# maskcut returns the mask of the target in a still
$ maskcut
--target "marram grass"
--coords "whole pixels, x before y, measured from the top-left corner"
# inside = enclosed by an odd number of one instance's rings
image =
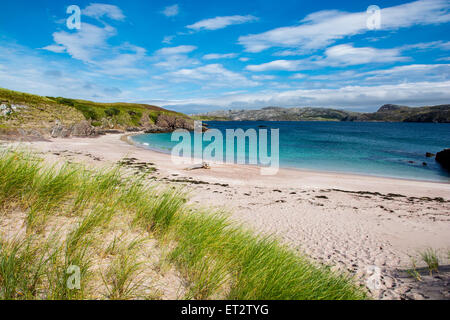
[[[188,285],[183,299],[242,299],[246,300],[313,299],[363,299],[367,297],[365,291],[346,275],[336,273],[313,263],[307,258],[295,253],[272,238],[257,236],[229,220],[225,214],[188,206],[185,193],[170,186],[148,183],[144,177],[128,177],[117,168],[94,170],[78,165],[45,166],[34,154],[13,150],[6,150],[0,154],[0,217],[6,217],[17,210],[25,214],[26,232],[21,236],[5,238],[0,229],[0,299],[114,299],[155,298],[142,295],[140,286],[145,265],[138,258],[143,239],[136,239],[129,243],[121,243],[114,237],[113,241],[104,239],[104,235],[113,229],[116,222],[129,219],[129,232],[139,232],[149,239],[156,238],[161,246],[166,248],[167,262],[176,267]],[[81,271],[81,287],[77,290],[68,290],[67,285],[68,276],[67,269],[72,265],[79,266]],[[63,226],[50,226],[49,220],[65,217],[75,222],[64,230]],[[96,256],[112,256],[103,272],[98,270]]]

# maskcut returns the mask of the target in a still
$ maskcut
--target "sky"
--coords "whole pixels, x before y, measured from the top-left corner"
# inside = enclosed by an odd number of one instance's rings
[[[97,2],[76,0],[2,1],[0,15],[0,87],[47,96],[59,96],[107,102],[135,102],[152,104],[187,113],[195,113],[226,109],[252,109],[270,106],[291,107],[325,107],[359,111],[374,111],[386,103],[414,106],[450,104],[450,0],[386,1],[381,0],[337,1],[270,0],[236,1],[198,0],[194,1],[146,0],[108,1]]]

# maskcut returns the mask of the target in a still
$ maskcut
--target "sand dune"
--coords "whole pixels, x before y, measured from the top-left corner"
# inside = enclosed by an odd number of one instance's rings
[[[441,250],[443,264],[448,264],[448,252],[450,248],[450,184],[298,170],[281,169],[276,176],[260,176],[258,167],[234,165],[213,165],[210,170],[185,171],[186,165],[175,165],[169,160],[171,156],[135,147],[120,139],[121,135],[107,135],[97,138],[88,139],[78,138],[32,142],[24,144],[43,153],[50,160],[60,160],[81,161],[97,165],[116,163],[126,157],[149,163],[158,169],[153,175],[156,180],[187,186],[191,192],[192,203],[203,206],[225,208],[234,219],[259,232],[276,236],[289,246],[311,256],[315,261],[350,271],[364,284],[371,275],[371,268],[376,267],[381,269],[381,286],[371,292],[375,298],[392,299],[408,298],[417,299],[431,298],[450,299],[449,283],[450,273],[444,268],[438,277],[423,276],[423,281],[419,282],[409,277],[405,270],[411,267],[411,256],[417,256],[418,251],[429,247]]]

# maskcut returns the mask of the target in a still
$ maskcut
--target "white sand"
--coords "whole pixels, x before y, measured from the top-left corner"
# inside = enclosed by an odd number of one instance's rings
[[[439,277],[424,277],[425,282],[418,282],[405,276],[404,270],[411,266],[411,256],[417,256],[417,251],[430,247],[440,250],[442,264],[448,264],[448,251],[450,247],[450,184],[299,170],[281,169],[276,176],[260,176],[258,167],[233,165],[215,165],[209,170],[185,171],[186,165],[174,165],[168,155],[136,147],[120,140],[121,135],[108,135],[97,138],[52,139],[48,142],[35,142],[25,143],[55,159],[62,158],[99,165],[115,163],[125,157],[133,157],[142,161],[154,163],[158,170],[157,179],[166,181],[179,179],[206,182],[205,184],[185,183],[192,191],[192,202],[204,206],[224,208],[230,212],[232,217],[258,232],[273,234],[293,248],[310,255],[314,260],[351,271],[363,284],[369,276],[368,267],[377,266],[382,270],[381,287],[377,290],[372,290],[374,297],[387,299],[410,298],[450,298],[449,283],[449,273],[442,272]],[[444,202],[434,198],[444,198]]]

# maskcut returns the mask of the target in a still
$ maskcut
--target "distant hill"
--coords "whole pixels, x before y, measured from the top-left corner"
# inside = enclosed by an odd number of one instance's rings
[[[377,112],[371,113],[365,113],[353,112],[342,110],[323,108],[289,108],[271,107],[255,110],[234,110],[218,111],[195,115],[195,118],[206,120],[256,121],[368,121],[391,122],[429,122],[450,123],[450,105],[431,106],[423,107],[411,107],[388,104],[381,107]]]
[[[133,131],[149,129],[157,123],[160,116],[164,115],[165,119],[175,119],[190,120],[189,116],[151,105],[127,103],[101,103],[89,101],[56,97],[44,97],[0,88],[0,133],[4,135],[12,133],[24,135],[44,136],[49,135],[68,136],[74,133],[78,135],[92,135],[110,130],[124,130]]]

